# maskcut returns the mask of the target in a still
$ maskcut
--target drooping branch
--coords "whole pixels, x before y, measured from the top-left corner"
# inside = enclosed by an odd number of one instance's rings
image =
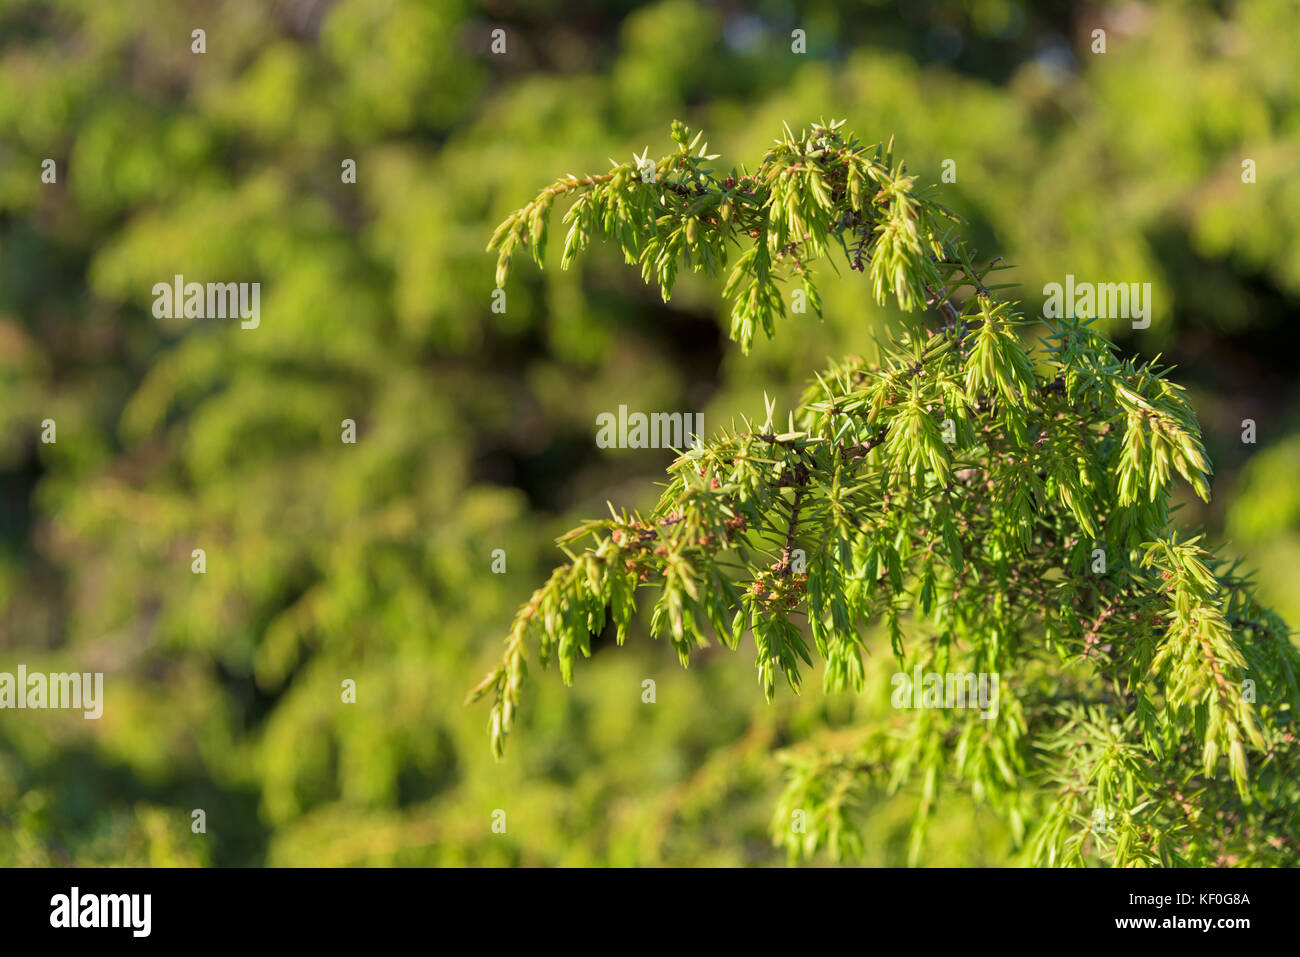
[[[589,521],[559,541],[570,560],[519,609],[502,660],[473,693],[493,695],[492,736],[498,755],[515,716],[531,644],[543,665],[556,658],[564,681],[610,619],[622,644],[642,593],[655,591],[649,634],[670,640],[683,663],[712,637],[731,648],[751,634],[761,683],[770,699],[778,670],[795,690],[816,646],[827,689],[863,689],[866,630],[881,625],[895,655],[943,672],[962,667],[1005,674],[1003,700],[995,717],[921,710],[895,735],[870,735],[852,757],[810,767],[892,767],[892,788],[918,774],[922,781],[913,852],[943,781],[944,754],[957,751],[946,781],[997,801],[1017,830],[1034,817],[1037,860],[1081,862],[1084,851],[1155,864],[1177,854],[1177,820],[1144,812],[1136,795],[1162,793],[1165,785],[1139,754],[1164,755],[1160,776],[1212,775],[1222,755],[1243,803],[1250,795],[1246,751],[1279,746],[1272,722],[1300,706],[1297,650],[1216,558],[1170,532],[1169,495],[1176,475],[1207,499],[1209,467],[1192,407],[1159,366],[1116,358],[1115,347],[1083,321],[1059,321],[1033,356],[1020,341],[1025,322],[987,280],[999,259],[982,267],[943,223],[954,219],[892,161],[892,147],[864,148],[833,123],[778,140],[755,172],[716,177],[704,149],[675,123],[678,150],[648,169],[644,156],[601,177],[562,180],[506,221],[493,238],[502,283],[514,249],[528,244],[540,264],[551,202],[572,193],[564,266],[596,237],[613,241],[668,298],[681,266],[713,274],[730,265],[723,293],[732,303],[732,334],[746,350],[759,326],[770,335],[786,307],[777,283],[794,280],[819,312],[813,267],[838,247],[852,269],[866,272],[878,301],[934,309],[943,323],[928,336],[885,343],[879,365],[844,362],[815,377],[782,431],[769,401],[764,422],[724,430],[679,457],[654,512]],[[1118,794],[1130,807],[1111,837],[1076,830],[1085,799],[1113,816]],[[826,819],[843,828],[848,778],[826,790],[809,780],[799,794],[828,802]],[[1241,691],[1247,672],[1268,681],[1276,696],[1257,704]],[[792,574],[797,544],[808,546],[806,573]],[[1124,640],[1102,644],[1102,631],[1123,623]],[[1054,786],[1057,799],[1040,805],[1031,794]],[[1099,547],[1114,567],[1097,572],[1093,558]]]

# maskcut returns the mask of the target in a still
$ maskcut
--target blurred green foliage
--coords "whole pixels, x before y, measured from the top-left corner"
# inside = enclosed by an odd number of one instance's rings
[[[491,227],[561,171],[579,173],[656,145],[672,117],[710,129],[712,152],[759,156],[780,122],[845,116],[864,137],[893,138],[924,182],[957,165],[939,197],[968,218],[979,254],[1015,262],[1026,313],[1039,309],[1043,284],[1065,278],[1153,282],[1157,310],[1150,330],[1105,329],[1129,350],[1178,362],[1217,469],[1212,506],[1185,514],[1227,533],[1263,569],[1261,598],[1300,620],[1292,570],[1300,544],[1296,305],[1300,295],[1300,20],[1293,0],[1075,6],[1012,2],[704,4],[310,0],[176,4],[161,0],[0,0],[0,668],[104,670],[107,706],[97,723],[72,712],[0,712],[0,864],[780,864],[765,830],[781,781],[771,752],[884,717],[884,703],[810,694],[763,705],[746,657],[707,655],[683,673],[668,649],[634,637],[625,654],[596,653],[572,693],[540,680],[521,717],[520,746],[497,765],[463,693],[496,657],[512,611],[556,560],[553,535],[615,504],[649,506],[670,452],[596,449],[594,416],[616,408],[703,409],[706,423],[761,410],[764,390],[787,402],[828,355],[873,352],[873,335],[904,318],[872,306],[858,276],[821,279],[826,318],[797,317],[745,360],[724,342],[728,320],[716,283],[686,275],[666,305],[606,248],[568,272],[519,269],[504,314],[492,313]],[[180,272],[189,280],[261,282],[262,322],[256,331],[218,320],[154,319],[151,286]],[[1017,862],[1010,838],[972,807],[949,802],[931,829],[931,865]],[[910,802],[872,805],[868,864],[904,861]],[[358,422],[357,445],[338,441],[343,418]],[[1258,422],[1259,445],[1241,443],[1242,419]],[[206,549],[207,574],[191,574],[191,549]],[[644,678],[658,681],[656,705],[640,703]],[[207,834],[190,833],[193,808],[207,811]],[[356,680],[357,704],[340,703],[340,682]],[[807,54],[789,52],[794,28],[807,31]],[[38,441],[43,419],[57,421],[57,443]],[[191,53],[191,31],[206,30],[206,54]],[[507,31],[506,54],[489,51],[496,27]],[[490,573],[496,548],[508,554],[507,574]],[[1090,52],[1096,27],[1107,30],[1107,52]],[[56,160],[57,182],[41,183],[43,159]],[[507,833],[490,830],[495,808],[507,811]],[[1241,182],[1245,158],[1256,160],[1258,182]]]

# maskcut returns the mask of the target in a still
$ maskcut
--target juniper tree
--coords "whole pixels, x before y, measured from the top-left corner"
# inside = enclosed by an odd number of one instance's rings
[[[488,248],[498,253],[497,286],[504,286],[513,256],[526,248],[541,266],[554,204],[568,201],[562,267],[600,240],[614,242],[667,301],[680,269],[725,275],[732,336],[747,353],[758,331],[774,336],[791,288],[821,312],[813,268],[824,260],[864,274],[876,302],[935,314],[930,325],[889,336],[874,363],[853,357],[832,363],[809,383],[797,407],[780,416],[770,399],[761,420],[744,418],[677,457],[658,505],[648,514],[614,510],[558,540],[567,560],[517,611],[501,662],[470,694],[492,697],[491,741],[498,758],[516,718],[530,653],[571,683],[576,660],[611,621],[622,645],[639,607],[649,605],[649,634],[670,642],[684,667],[696,648],[753,641],[759,680],[769,701],[783,680],[794,692],[819,658],[825,692],[890,693],[868,683],[864,655],[891,654],[900,673],[998,675],[997,711],[947,707],[908,709],[832,748],[787,753],[788,779],[773,816],[773,837],[796,858],[824,849],[837,860],[862,848],[860,797],[873,790],[916,795],[909,860],[920,861],[930,814],[946,790],[963,789],[1004,818],[1032,864],[1145,866],[1300,863],[1296,766],[1297,653],[1285,623],[1255,598],[1248,575],[1173,522],[1176,480],[1208,502],[1211,470],[1193,407],[1160,362],[1125,357],[1084,318],[1026,320],[994,281],[1005,263],[979,263],[958,234],[959,219],[916,182],[888,145],[863,146],[839,122],[780,136],[753,171],[716,172],[701,138],[674,122],[675,150],[651,164],[645,155],[597,176],[560,178],[499,225]]]

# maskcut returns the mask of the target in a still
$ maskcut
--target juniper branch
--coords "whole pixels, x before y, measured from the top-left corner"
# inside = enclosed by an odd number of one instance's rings
[[[890,767],[890,789],[915,781],[919,791],[911,854],[914,860],[942,788],[960,788],[996,807],[1040,863],[1082,863],[1091,855],[1119,864],[1185,863],[1240,851],[1236,838],[1202,833],[1199,850],[1183,838],[1187,822],[1156,806],[1172,782],[1182,796],[1195,774],[1213,783],[1224,762],[1233,792],[1213,791],[1221,807],[1275,833],[1252,859],[1294,860],[1294,842],[1263,809],[1297,795],[1274,771],[1299,700],[1296,651],[1285,625],[1258,604],[1232,567],[1172,530],[1168,500],[1177,476],[1208,500],[1210,467],[1192,407],[1161,366],[1125,359],[1085,321],[1056,321],[1032,354],[1021,341],[1028,324],[986,281],[999,259],[982,267],[945,224],[956,219],[894,161],[891,146],[864,147],[834,122],[779,139],[754,172],[717,177],[699,137],[674,123],[677,150],[656,163],[653,177],[639,160],[599,177],[559,181],[505,221],[493,237],[500,283],[521,244],[542,263],[547,219],[556,196],[573,195],[563,266],[597,237],[614,242],[668,298],[680,267],[718,274],[738,249],[722,292],[732,303],[732,334],[747,351],[758,328],[771,335],[785,308],[777,283],[796,281],[819,310],[812,268],[838,248],[852,270],[867,273],[877,302],[935,309],[944,322],[927,336],[889,341],[877,366],[849,359],[816,376],[781,430],[771,401],[761,424],[733,424],[676,459],[660,502],[648,516],[621,514],[585,523],[559,541],[569,558],[517,613],[502,661],[471,694],[493,696],[492,741],[498,755],[515,719],[530,643],[544,666],[555,657],[567,684],[577,657],[611,618],[623,643],[642,593],[656,591],[649,631],[672,642],[685,666],[694,647],[753,639],[759,678],[770,700],[779,671],[796,692],[816,650],[826,690],[866,689],[865,656],[872,634],[883,632],[899,665],[998,673],[1007,677],[996,717],[922,709],[889,736],[867,731],[853,762],[811,762],[811,768]],[[821,805],[817,829],[799,848],[855,849],[851,776],[830,783],[804,778],[794,792]],[[1115,832],[1095,834],[1083,809],[1119,815]],[[793,573],[795,542],[809,544],[806,571]],[[1268,690],[1258,701],[1244,691],[1247,676]],[[1097,548],[1110,561],[1106,572],[1093,569]]]

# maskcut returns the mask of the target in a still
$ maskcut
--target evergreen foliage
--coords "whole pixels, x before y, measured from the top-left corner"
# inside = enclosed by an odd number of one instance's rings
[[[464,692],[495,662],[504,618],[551,570],[555,536],[614,501],[649,515],[671,451],[598,448],[591,427],[615,394],[631,408],[700,410],[708,432],[772,394],[783,419],[826,356],[875,356],[882,327],[931,321],[872,303],[860,274],[818,267],[824,321],[791,311],[775,339],[758,333],[747,358],[729,345],[725,277],[681,270],[668,304],[605,242],[560,271],[561,231],[542,270],[518,269],[500,314],[481,248],[496,224],[552,176],[656,145],[672,115],[707,129],[712,153],[759,159],[784,117],[850,116],[857,130],[889,131],[919,178],[938,181],[970,244],[1015,263],[1023,314],[1039,315],[1047,281],[1149,278],[1157,305],[1149,330],[1101,316],[1094,326],[1129,355],[1165,355],[1196,409],[1216,477],[1210,506],[1175,480],[1180,519],[1247,555],[1259,595],[1289,622],[1300,620],[1300,323],[1300,92],[1292,66],[1300,35],[1293,0],[1147,1],[1140,8],[998,2],[948,6],[901,20],[896,5],[740,6],[685,0],[617,0],[574,11],[550,0],[498,9],[464,0],[338,0],[325,4],[225,0],[208,22],[171,0],[12,0],[0,13],[0,671],[105,671],[105,718],[53,711],[0,711],[0,865],[766,866],[784,858],[766,837],[782,781],[777,749],[832,794],[864,728],[892,735],[914,715],[891,708],[887,635],[863,662],[865,692],[781,694],[757,708],[749,656],[714,647],[680,670],[667,643],[643,640],[651,615],[638,615],[624,649],[598,638],[574,685],[534,681],[513,724],[518,746],[500,763],[483,744],[484,709],[461,707]],[[996,814],[949,787],[930,811],[926,866],[999,866],[1033,859]],[[151,286],[182,272],[190,280],[260,280],[264,320],[257,330],[152,314]],[[867,864],[902,865],[922,775],[887,794],[864,773],[845,777]],[[953,59],[936,58],[935,31],[963,40]],[[342,418],[357,420],[357,445],[340,443]],[[1096,26],[1111,39],[1104,56],[1088,49]],[[658,705],[641,701],[644,678],[657,679]],[[340,702],[341,680],[356,679],[357,703]],[[488,47],[497,26],[509,35],[505,56]],[[207,549],[207,574],[191,572],[193,549]],[[791,51],[792,28],[807,31],[807,54]],[[207,28],[207,53],[191,52],[194,28]],[[1243,418],[1258,423],[1258,445],[1242,441]],[[208,832],[191,831],[193,809],[207,809]],[[58,420],[58,444],[42,441],[44,419]],[[494,809],[509,811],[508,831],[491,830]],[[494,550],[509,554],[506,574],[492,573]]]
[[[780,680],[799,692],[804,671],[821,659],[826,692],[889,693],[868,681],[864,656],[887,650],[901,671],[1000,675],[996,714],[969,708],[918,708],[833,749],[786,755],[791,771],[773,818],[773,837],[796,857],[826,848],[834,859],[861,853],[863,794],[919,781],[909,858],[919,860],[932,811],[945,791],[964,791],[1002,816],[1036,863],[1142,865],[1295,864],[1300,858],[1295,828],[1300,795],[1292,717],[1300,700],[1297,653],[1283,620],[1259,603],[1238,567],[1174,526],[1170,501],[1178,478],[1208,501],[1210,468],[1195,413],[1166,367],[1123,357],[1085,318],[1052,321],[1031,349],[1022,340],[1033,327],[989,279],[1007,266],[977,261],[956,233],[957,217],[916,184],[889,146],[866,147],[835,122],[778,138],[755,169],[717,173],[701,137],[674,123],[675,150],[651,165],[644,156],[600,176],[562,178],[500,224],[491,241],[503,286],[514,255],[526,248],[542,264],[553,205],[570,198],[562,264],[567,267],[596,240],[611,241],[669,299],[680,270],[727,274],[732,336],[748,352],[759,330],[774,336],[791,288],[819,310],[814,267],[824,261],[864,273],[876,302],[935,311],[932,327],[884,342],[877,364],[851,358],[831,364],[783,417],[770,400],[761,420],[743,419],[677,457],[655,509],[586,522],[558,540],[568,559],[516,614],[502,661],[470,695],[492,697],[491,742],[498,756],[515,721],[530,653],[572,682],[575,662],[611,622],[622,645],[639,605],[651,603],[650,635],[670,641],[684,667],[695,649],[753,639],[759,681],[770,702]]]

